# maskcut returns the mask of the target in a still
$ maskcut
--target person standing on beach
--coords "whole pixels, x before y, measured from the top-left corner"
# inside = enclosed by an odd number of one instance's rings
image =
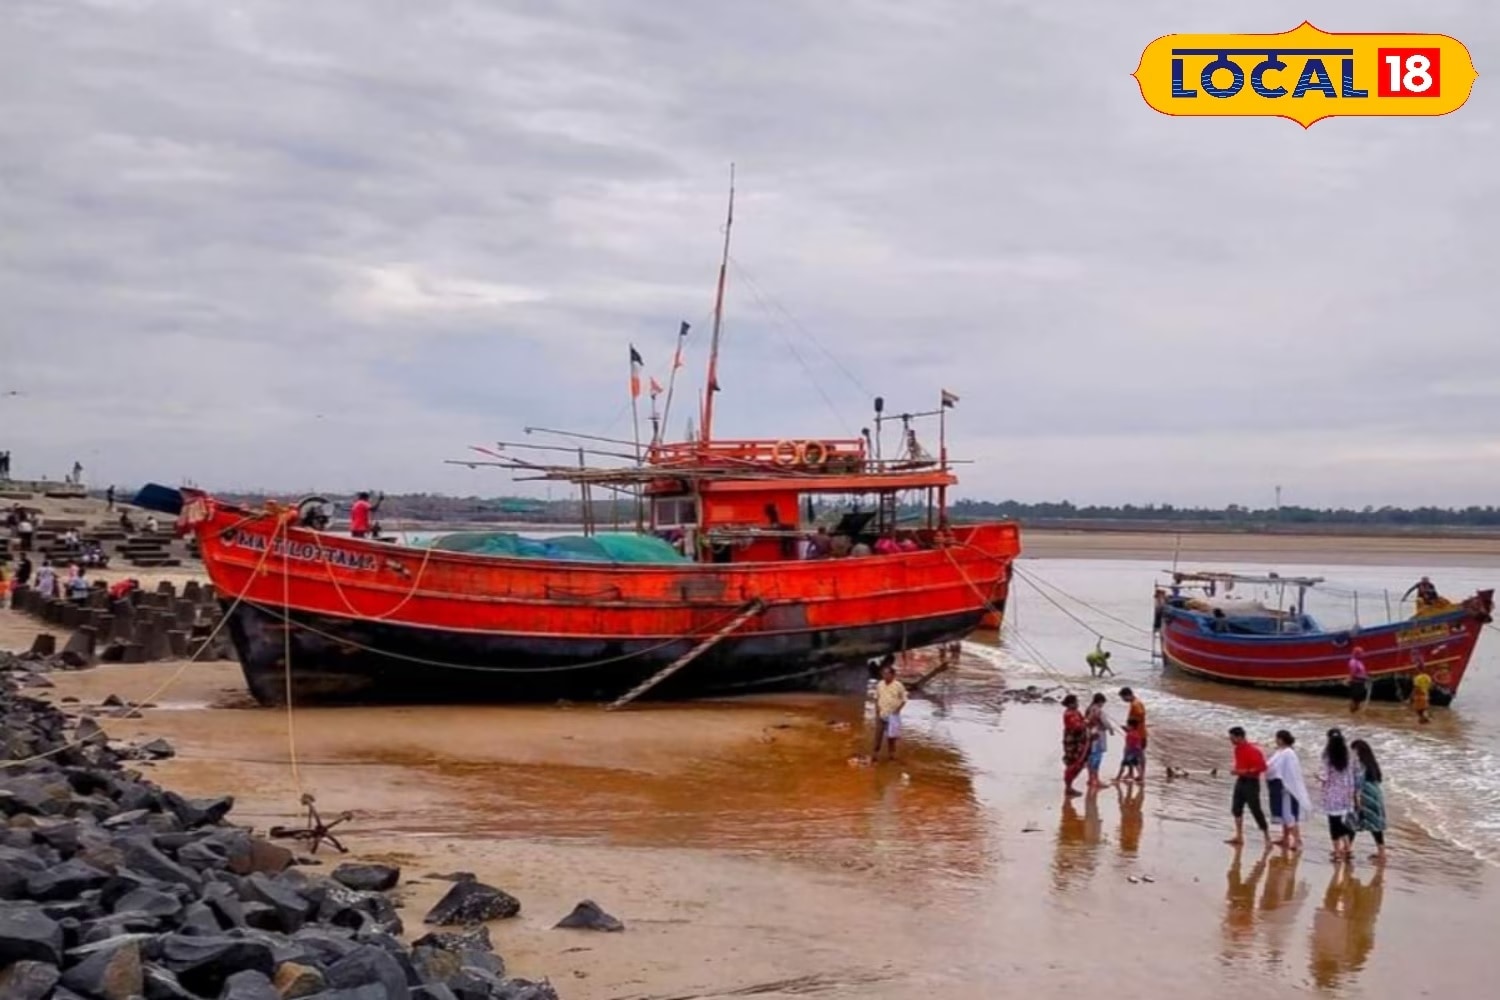
[[[1144,781],[1144,763],[1143,734],[1136,719],[1128,719],[1125,725],[1124,740],[1124,749],[1120,766],[1115,781],[1117,785],[1123,782],[1130,783]]]
[[[875,738],[871,761],[878,760],[883,742],[888,748],[888,759],[894,760],[898,741],[901,735],[901,713],[908,699],[906,688],[897,678],[894,663],[887,663],[883,666],[881,679],[877,682],[875,696]]]
[[[1091,748],[1088,724],[1083,713],[1078,710],[1078,697],[1070,692],[1063,700],[1063,754],[1065,790],[1068,797],[1075,797],[1082,794],[1074,788],[1074,782],[1087,764]]]
[[[1297,754],[1294,748],[1295,740],[1288,730],[1279,730],[1275,735],[1276,749],[1268,760],[1266,773],[1268,797],[1271,814],[1282,825],[1282,837],[1277,843],[1293,853],[1301,850],[1300,817],[1309,811],[1310,801]]]
[[[1336,728],[1329,730],[1322,760],[1322,807],[1327,817],[1333,848],[1333,861],[1340,862],[1352,860],[1352,841],[1358,822],[1357,806],[1358,790],[1358,778],[1351,759],[1350,750],[1341,731]]]
[[[1140,743],[1139,780],[1144,781],[1146,776],[1146,753],[1149,741],[1146,714],[1146,707],[1141,699],[1135,695],[1131,687],[1122,687],[1119,692],[1119,696],[1128,706],[1126,722],[1128,727],[1132,722],[1136,723],[1139,731]]]
[[[112,484],[107,488],[105,497],[107,506],[107,512],[113,512],[115,500],[115,488]]]
[[[43,598],[52,598],[56,596],[56,572],[50,563],[50,559],[43,557],[41,564],[36,573],[36,590]]]
[[[1085,716],[1090,738],[1090,744],[1087,765],[1089,775],[1088,788],[1095,791],[1102,786],[1099,774],[1107,748],[1107,736],[1115,731],[1114,727],[1103,710],[1107,700],[1103,693],[1095,693]]]
[[[1355,646],[1348,662],[1349,684],[1351,703],[1351,713],[1358,713],[1369,696],[1369,677],[1367,668],[1362,659],[1363,647]]]
[[[1247,807],[1265,839],[1267,850],[1271,844],[1269,826],[1261,805],[1261,777],[1267,770],[1266,758],[1260,748],[1249,741],[1243,728],[1236,725],[1229,730],[1229,736],[1234,749],[1232,772],[1235,778],[1231,809],[1235,824],[1235,836],[1225,842],[1238,847],[1244,844],[1243,815]]]
[[[1371,859],[1382,864],[1386,858],[1384,834],[1386,826],[1386,820],[1383,793],[1383,773],[1373,750],[1364,739],[1351,741],[1350,748],[1355,755],[1356,795],[1358,820],[1358,830],[1370,833],[1376,845],[1376,852]],[[1354,835],[1351,831],[1351,851]]]

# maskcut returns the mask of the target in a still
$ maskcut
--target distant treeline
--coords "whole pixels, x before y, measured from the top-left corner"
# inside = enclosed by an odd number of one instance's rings
[[[1256,509],[1233,504],[1222,508],[1182,507],[1171,505],[1076,505],[1068,501],[1040,502],[958,500],[950,508],[955,521],[1013,519],[1023,524],[1156,530],[1168,526],[1274,531],[1278,526],[1303,531],[1313,527],[1364,528],[1380,531],[1424,529],[1500,529],[1500,506],[1472,506],[1464,508],[1368,506],[1361,509],[1290,506]],[[380,512],[386,520],[496,522],[579,523],[583,518],[582,504],[577,497],[550,500],[516,497],[461,497],[425,494],[388,494]],[[635,503],[625,497],[593,501],[593,521],[600,526],[634,521]],[[250,503],[272,498],[287,501],[299,499],[301,495],[225,494],[226,499]],[[823,518],[849,506],[831,501],[816,502],[813,512]],[[344,514],[354,495],[323,493]],[[925,516],[925,507],[902,506],[901,517],[915,519]]]
[[[1223,508],[1177,507],[1169,504],[1136,506],[1129,503],[1121,506],[1076,505],[1068,501],[1032,503],[961,500],[951,505],[953,516],[972,520],[1007,519],[1036,523],[1055,521],[1107,521],[1239,526],[1279,524],[1380,527],[1460,527],[1479,528],[1500,527],[1500,508],[1472,506],[1465,508],[1366,506],[1361,509],[1288,506],[1258,509],[1232,504]]]

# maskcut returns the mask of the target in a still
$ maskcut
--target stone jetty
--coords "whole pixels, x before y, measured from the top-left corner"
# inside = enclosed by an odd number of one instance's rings
[[[71,717],[53,705],[20,694],[18,681],[32,681],[62,655],[0,655],[0,760],[20,762],[0,765],[0,998],[26,1000],[557,1000],[551,985],[507,977],[504,959],[494,951],[485,922],[517,913],[520,903],[500,890],[464,877],[423,922],[442,927],[405,944],[398,900],[389,894],[402,880],[398,868],[371,864],[341,864],[327,877],[310,873],[287,848],[228,821],[234,798],[189,799],[157,786],[127,765],[172,754],[164,740],[136,748],[112,743],[92,719]]]

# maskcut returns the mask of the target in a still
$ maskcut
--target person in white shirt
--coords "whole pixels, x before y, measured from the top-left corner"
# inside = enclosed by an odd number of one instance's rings
[[[894,759],[901,732],[901,712],[907,701],[907,690],[897,678],[894,663],[886,663],[882,671],[882,677],[876,686],[876,732],[871,761],[877,760],[883,743],[888,746],[889,759]]]
[[[1275,736],[1276,749],[1268,760],[1266,774],[1271,815],[1282,824],[1282,837],[1276,843],[1292,851],[1301,851],[1300,818],[1310,810],[1310,798],[1303,777],[1299,759],[1294,748],[1295,739],[1288,730],[1279,730]]]

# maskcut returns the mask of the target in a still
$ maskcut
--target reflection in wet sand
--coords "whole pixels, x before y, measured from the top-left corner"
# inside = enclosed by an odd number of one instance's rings
[[[1345,979],[1360,971],[1369,959],[1375,943],[1374,930],[1384,896],[1384,869],[1376,868],[1371,876],[1362,881],[1347,865],[1336,866],[1325,891],[1322,904],[1315,917],[1311,939],[1310,964],[1314,980],[1321,988],[1332,989],[1344,984]]]
[[[681,760],[675,768],[645,770],[600,764],[479,762],[428,753],[419,761],[380,755],[387,763],[418,764],[438,777],[460,783],[473,833],[491,837],[530,837],[644,847],[701,847],[806,861],[825,866],[861,869],[878,866],[883,873],[978,875],[985,869],[987,830],[981,820],[968,767],[959,751],[936,734],[908,732],[898,760],[864,767],[843,763],[863,750],[870,734],[857,724],[794,710],[796,720],[767,728],[753,744]],[[443,817],[443,827],[451,830],[457,817]]]
[[[1258,851],[1248,877],[1243,872],[1244,846],[1235,846],[1232,861],[1226,873],[1226,910],[1223,922],[1223,957],[1227,960],[1242,958],[1250,953],[1255,922],[1256,895],[1270,859],[1269,851]]]
[[[1244,871],[1244,848],[1236,848],[1226,876],[1226,910],[1223,922],[1222,959],[1226,962],[1240,962],[1261,956],[1268,968],[1275,969],[1283,966],[1301,905],[1308,895],[1307,883],[1297,881],[1301,853],[1280,851],[1273,854],[1252,848],[1254,860],[1248,875]],[[1255,896],[1263,881],[1258,904]]]
[[[1103,836],[1103,826],[1099,808],[1098,789],[1090,789],[1083,797],[1084,812],[1080,815],[1074,798],[1065,799],[1062,806],[1053,865],[1053,880],[1055,888],[1061,891],[1079,888],[1090,880],[1098,868],[1099,849]]]
[[[1307,882],[1297,880],[1301,852],[1281,852],[1271,858],[1268,865],[1264,891],[1261,898],[1259,922],[1266,943],[1265,956],[1268,967],[1278,968],[1285,962],[1290,936],[1303,902],[1309,894]]]
[[[1144,822],[1145,784],[1122,784],[1116,784],[1117,800],[1120,816],[1118,850],[1123,857],[1134,857],[1139,853],[1140,843]]]

